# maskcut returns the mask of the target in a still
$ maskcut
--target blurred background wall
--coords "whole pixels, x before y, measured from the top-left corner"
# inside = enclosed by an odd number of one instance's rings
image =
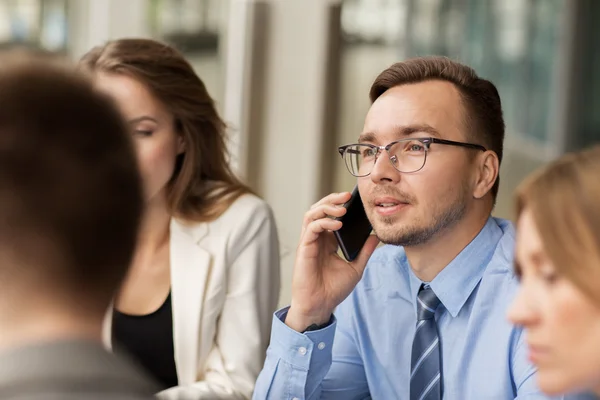
[[[184,52],[208,87],[230,127],[232,162],[240,175],[272,205],[279,226],[282,262],[282,304],[288,303],[293,259],[303,214],[310,205],[328,192],[350,190],[356,182],[346,171],[335,147],[356,141],[369,106],[368,90],[375,76],[393,62],[417,55],[444,54],[468,64],[498,86],[503,103],[507,128],[500,194],[495,215],[511,218],[513,189],[529,172],[562,153],[600,141],[600,48],[600,2],[593,0],[89,0],[0,0],[0,46],[17,44],[48,49],[76,59],[93,46],[118,37],[149,37],[170,42]]]

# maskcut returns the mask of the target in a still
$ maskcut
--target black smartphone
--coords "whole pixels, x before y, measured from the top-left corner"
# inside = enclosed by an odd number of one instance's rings
[[[344,256],[347,261],[353,261],[358,255],[372,231],[372,227],[368,219],[357,187],[355,187],[352,192],[351,199],[343,205],[347,210],[345,215],[337,219],[342,221],[343,225],[340,229],[334,232],[336,238],[340,248]]]

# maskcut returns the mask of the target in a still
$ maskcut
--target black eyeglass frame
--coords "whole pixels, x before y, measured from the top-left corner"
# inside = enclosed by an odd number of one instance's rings
[[[338,151],[343,159],[345,158],[345,154],[351,146],[358,146],[356,145],[367,146],[378,151],[377,152],[374,158],[374,163],[376,162],[381,152],[385,150],[388,154],[388,158],[396,170],[403,173],[412,173],[420,171],[426,165],[427,154],[432,143],[462,147],[473,149],[485,152],[487,150],[484,146],[477,144],[449,140],[430,137],[426,138],[407,138],[394,141],[384,146],[380,146],[364,143],[357,143],[345,145],[338,147]],[[394,164],[392,157],[396,157],[389,154],[389,150],[397,143],[415,141],[415,140],[423,143],[425,150],[423,165],[419,169],[408,172],[400,171]],[[348,166],[347,161],[345,163],[348,170],[354,177],[365,177],[371,174],[372,171],[365,175],[355,175]]]

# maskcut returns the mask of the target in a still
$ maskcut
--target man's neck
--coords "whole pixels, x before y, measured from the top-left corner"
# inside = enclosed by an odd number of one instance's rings
[[[0,351],[42,343],[70,340],[85,340],[102,344],[102,330],[103,316],[78,316],[54,310],[44,310],[40,308],[34,313],[9,316],[0,316],[2,327],[0,331]]]
[[[481,214],[479,215],[465,216],[465,218],[457,224],[448,229],[438,233],[434,238],[428,242],[417,246],[405,247],[406,255],[412,269],[417,277],[425,282],[430,282],[478,235],[485,225],[490,215]]]

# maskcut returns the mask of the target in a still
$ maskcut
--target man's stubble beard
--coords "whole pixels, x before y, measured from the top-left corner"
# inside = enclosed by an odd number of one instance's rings
[[[397,226],[398,222],[394,216],[387,217],[377,216],[377,222],[373,227],[374,232],[378,237],[382,243],[387,244],[406,247],[418,246],[429,242],[441,233],[449,230],[463,219],[467,210],[467,191],[464,183],[458,192],[454,196],[452,202],[443,207],[436,207],[431,211],[430,222],[425,226],[423,226],[424,220],[411,221],[411,224],[406,226]],[[376,225],[383,226],[386,228],[378,231]]]

